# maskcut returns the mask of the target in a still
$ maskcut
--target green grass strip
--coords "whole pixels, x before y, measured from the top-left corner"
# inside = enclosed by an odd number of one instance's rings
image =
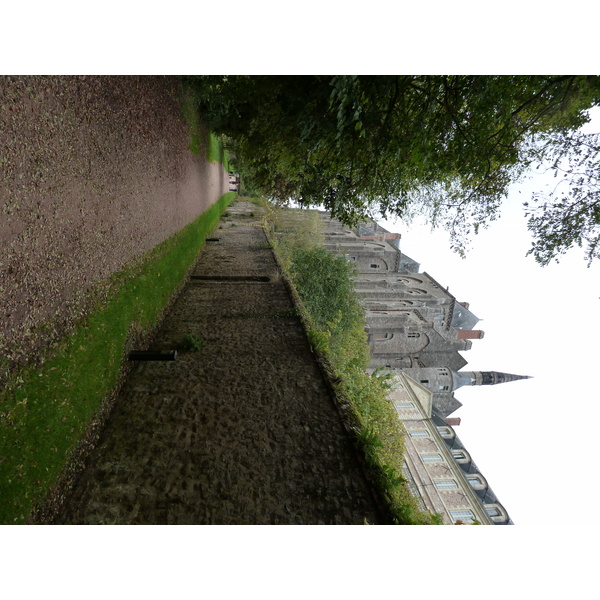
[[[125,343],[132,326],[143,335],[150,331],[196,258],[223,212],[236,193],[227,193],[192,223],[154,249],[133,267],[123,270],[110,278],[111,293],[107,302],[100,306],[78,325],[68,339],[62,341],[56,354],[39,368],[25,368],[19,373],[13,386],[0,392],[0,524],[25,523],[36,502],[47,495],[103,402],[118,384],[122,364],[125,357]]]
[[[274,233],[274,248],[301,301],[308,337],[313,350],[326,359],[335,377],[337,393],[348,401],[357,423],[357,444],[364,453],[366,463],[375,484],[388,505],[393,519],[397,524],[432,524],[441,522],[441,517],[422,511],[408,489],[402,473],[405,449],[404,440],[406,433],[388,396],[390,389],[386,376],[366,373],[371,357],[365,329],[365,315],[354,288],[355,267],[343,257],[334,255],[323,247],[323,224],[315,211],[271,209],[266,219]]]

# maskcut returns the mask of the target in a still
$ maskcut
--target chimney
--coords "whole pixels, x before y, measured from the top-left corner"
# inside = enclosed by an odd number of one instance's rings
[[[461,422],[461,418],[459,417],[455,417],[451,418],[449,417],[444,419],[447,424],[454,427],[459,426]]]
[[[484,332],[480,330],[466,330],[458,329],[457,332],[457,339],[482,339],[484,336]]]

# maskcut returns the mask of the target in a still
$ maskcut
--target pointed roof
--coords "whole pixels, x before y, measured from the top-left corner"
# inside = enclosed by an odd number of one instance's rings
[[[528,379],[532,376],[525,376],[493,371],[472,371],[460,372],[452,371],[451,373],[453,381],[453,390],[466,385],[491,385],[524,379]]]
[[[451,326],[455,329],[463,329],[472,330],[476,324],[481,320],[467,308],[459,302],[455,302],[453,308]]]

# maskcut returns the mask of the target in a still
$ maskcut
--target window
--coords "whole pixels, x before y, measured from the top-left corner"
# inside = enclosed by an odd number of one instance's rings
[[[413,332],[409,332],[408,334],[408,338],[418,338],[420,337],[420,333]]]
[[[373,339],[379,341],[385,341],[389,340],[393,338],[393,334],[389,333],[374,333],[373,335]]]
[[[377,269],[379,268],[379,265],[377,264],[371,263],[370,266],[370,268]]]
[[[439,490],[451,490],[458,489],[458,483],[453,479],[443,479],[439,480],[434,480],[435,487]]]
[[[451,438],[453,437],[453,433],[451,429],[450,428],[445,426],[442,426],[437,428],[441,436],[445,438]]]
[[[416,429],[414,430],[409,430],[408,432],[410,436],[410,437],[419,438],[425,438],[430,437],[430,435],[428,431],[423,429],[423,430]]]
[[[394,404],[396,408],[406,410],[414,409],[415,407],[414,403],[410,402],[397,402]]]
[[[484,504],[484,508],[488,516],[496,523],[506,523],[509,519],[507,514],[503,507],[499,504],[496,503],[492,504]]]
[[[452,455],[457,462],[462,463],[466,463],[470,461],[470,458],[467,452],[463,449],[454,449],[451,451]]]
[[[443,461],[442,456],[438,453],[423,453],[425,454],[421,454],[422,461],[425,463],[442,463]]]
[[[471,474],[467,476],[467,480],[473,489],[478,490],[485,489],[486,483],[480,475],[476,474]]]
[[[447,391],[449,390],[449,386],[445,385],[439,385],[439,391]]]
[[[454,522],[459,521],[464,521],[471,522],[475,520],[475,515],[471,510],[467,509],[462,509],[464,510],[459,510],[449,511],[451,517]]]
[[[429,380],[427,379],[423,379],[425,380],[420,380],[420,383],[425,384],[429,384]]]

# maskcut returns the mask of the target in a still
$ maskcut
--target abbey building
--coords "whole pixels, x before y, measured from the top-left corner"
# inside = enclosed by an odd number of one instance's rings
[[[477,328],[478,318],[471,310],[468,303],[459,301],[428,273],[419,272],[419,263],[399,251],[399,234],[389,232],[375,223],[363,223],[353,231],[324,213],[320,213],[325,224],[325,247],[355,264],[358,271],[355,288],[366,315],[366,325],[371,356],[370,370],[384,369],[394,376],[390,397],[407,432],[404,473],[413,493],[427,510],[441,513],[445,523],[513,524],[508,514],[454,431],[460,420],[449,416],[462,405],[454,394],[460,387],[474,385],[493,385],[528,378],[523,376],[490,371],[480,372],[462,370],[468,364],[460,353],[470,349],[474,341],[484,337],[484,332]]]

